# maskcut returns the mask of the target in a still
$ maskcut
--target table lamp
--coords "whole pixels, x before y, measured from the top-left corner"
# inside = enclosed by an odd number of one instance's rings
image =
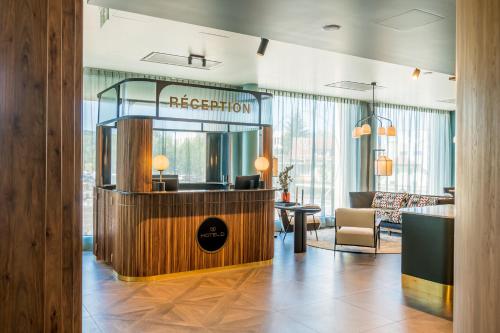
[[[269,161],[266,157],[262,156],[260,156],[255,160],[254,165],[257,171],[259,171],[261,179],[263,177],[263,172],[268,169],[270,165]],[[261,184],[265,183],[261,180]]]
[[[163,155],[158,155],[156,156],[155,156],[152,163],[155,170],[159,171],[160,175],[160,183],[162,180],[162,174],[164,170],[168,169],[169,165],[169,161],[167,157]]]

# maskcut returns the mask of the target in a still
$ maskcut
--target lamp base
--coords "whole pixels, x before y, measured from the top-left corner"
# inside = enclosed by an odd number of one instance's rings
[[[161,182],[155,182],[157,181],[153,182],[153,191],[165,191],[165,182],[159,181]]]

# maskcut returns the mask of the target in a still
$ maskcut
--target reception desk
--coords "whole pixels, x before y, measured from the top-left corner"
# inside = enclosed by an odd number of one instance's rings
[[[260,159],[272,161],[272,94],[261,92],[150,79],[131,78],[113,84],[98,94],[98,122],[96,130],[96,182],[94,204],[94,253],[97,260],[103,260],[113,268],[119,278],[126,281],[155,279],[202,270],[212,270],[243,265],[256,265],[270,262],[274,253],[274,189],[227,190],[227,182],[237,183],[236,176],[256,176],[259,171],[263,187],[272,188],[272,164],[258,171],[255,162]],[[194,184],[160,182],[163,174],[179,179],[197,179],[205,182]],[[178,159],[188,153],[191,162],[199,166],[205,165],[205,170],[187,168]],[[175,138],[178,132],[191,133],[182,144]],[[188,152],[191,145],[201,148],[195,154]],[[170,139],[177,142],[171,151]],[[160,151],[170,156],[152,154]],[[106,186],[116,180],[116,186]],[[168,156],[174,161],[170,167]],[[158,171],[160,178],[152,177]],[[152,163],[155,158],[162,163]],[[159,191],[167,188],[175,191]]]
[[[225,267],[236,265],[268,263],[273,258],[274,250],[273,236],[274,232],[274,189],[240,190],[183,190],[176,192],[124,192],[108,187],[96,187],[94,202],[94,254],[98,260],[102,260],[111,265],[120,279],[129,281],[158,279],[174,273]],[[200,226],[209,218],[215,218],[219,224],[210,225],[205,233],[201,233]],[[200,240],[209,243],[203,245]]]

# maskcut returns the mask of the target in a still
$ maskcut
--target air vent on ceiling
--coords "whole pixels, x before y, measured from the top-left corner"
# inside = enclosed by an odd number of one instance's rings
[[[452,104],[456,104],[456,99],[454,98],[449,98],[451,99],[447,99],[437,100],[438,102]]]
[[[225,38],[226,38],[226,39],[230,37],[226,35],[216,34],[217,33],[203,32],[204,31],[198,33],[212,37]]]
[[[365,91],[372,90],[372,85],[369,83],[364,83],[349,81],[339,81],[341,82],[336,82],[325,85],[328,87],[343,89],[361,91]],[[384,88],[383,87],[378,85],[377,84],[376,89],[380,88]]]
[[[205,59],[204,57],[191,55],[192,56],[184,56],[174,55],[158,52],[152,52],[140,60],[144,61],[157,63],[171,65],[187,67],[208,70],[213,68],[221,63],[221,62]]]
[[[419,27],[444,19],[444,17],[418,9],[413,9],[403,13],[390,17],[380,20],[377,23],[384,26],[392,28],[397,30],[404,31],[410,30]]]

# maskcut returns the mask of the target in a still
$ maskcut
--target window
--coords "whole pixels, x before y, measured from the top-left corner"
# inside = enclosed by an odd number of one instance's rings
[[[376,181],[377,189],[385,191],[393,191],[426,194],[443,194],[443,187],[452,185],[451,164],[451,139],[450,112],[448,111],[419,108],[406,106],[383,104],[377,104],[375,110],[378,115],[391,119],[397,130],[397,137],[377,136],[378,148],[386,149],[386,155],[393,160],[393,175],[389,177],[377,177]]]
[[[206,150],[206,134],[198,132],[153,131],[153,156],[161,154],[166,156],[169,159],[170,165],[165,174],[178,174],[180,182],[188,183],[205,182]],[[158,174],[157,170],[153,170],[153,173]]]

